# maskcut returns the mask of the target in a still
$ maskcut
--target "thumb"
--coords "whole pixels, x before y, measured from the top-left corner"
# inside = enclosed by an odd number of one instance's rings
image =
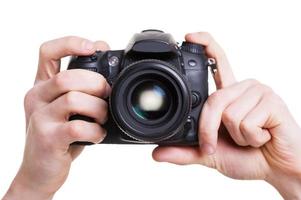
[[[160,147],[160,146],[155,148],[152,155],[154,160],[160,162],[167,162],[180,165],[195,164],[199,164],[212,168],[216,168],[216,156],[215,154],[211,155],[207,155],[202,153],[199,149],[198,147]]]

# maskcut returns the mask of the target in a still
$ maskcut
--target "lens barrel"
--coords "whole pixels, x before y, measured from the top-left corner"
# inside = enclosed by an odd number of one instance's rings
[[[144,142],[159,142],[167,139],[175,135],[183,126],[187,119],[190,112],[191,104],[191,97],[190,92],[182,74],[178,72],[174,66],[164,61],[152,59],[147,59],[133,63],[123,69],[116,81],[114,82],[110,99],[110,107],[113,118],[120,129],[127,135],[137,140]]]

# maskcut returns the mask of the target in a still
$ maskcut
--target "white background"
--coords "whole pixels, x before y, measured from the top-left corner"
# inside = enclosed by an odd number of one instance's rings
[[[99,0],[73,1],[21,1],[12,0],[0,2],[0,112],[0,196],[4,194],[19,167],[22,157],[25,135],[25,126],[23,108],[23,97],[27,90],[31,88],[36,71],[39,45],[44,41],[68,35],[76,35],[88,38],[92,40],[104,40],[108,42],[112,49],[123,49],[134,32],[149,28],[156,28],[172,33],[177,41],[182,41],[185,33],[197,31],[209,31],[223,47],[227,54],[238,79],[255,78],[271,86],[286,101],[297,121],[301,121],[300,101],[300,63],[301,31],[300,27],[301,11],[301,6],[298,1],[232,1],[189,1],[165,1],[161,0],[135,1],[103,1]],[[238,181],[227,178],[215,171],[201,166],[178,166],[153,162],[151,156],[152,146],[136,146],[97,145],[86,148],[79,158],[74,162],[68,179],[60,191],[56,194],[55,199],[213,199],[281,199],[280,195],[270,186],[266,183],[261,181]]]

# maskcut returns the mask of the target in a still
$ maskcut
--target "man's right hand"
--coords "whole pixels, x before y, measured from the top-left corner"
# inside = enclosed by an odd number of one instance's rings
[[[285,103],[272,89],[254,80],[248,80],[237,82],[225,54],[222,49],[216,42],[210,34],[202,32],[187,35],[186,40],[190,42],[197,43],[204,45],[207,56],[215,58],[217,62],[217,72],[213,76],[218,90],[209,96],[204,106],[200,115],[199,126],[199,147],[159,147],[154,150],[153,155],[154,159],[158,161],[179,164],[200,164],[216,169],[223,174],[229,177],[237,179],[256,179],[265,180],[276,188],[282,195],[286,199],[301,199],[301,160],[300,156],[301,148],[301,129],[294,119]]]
[[[94,143],[98,143],[104,139],[107,131],[100,126],[107,120],[107,104],[103,99],[109,95],[111,89],[103,76],[99,74],[85,70],[80,69],[64,71],[60,72],[60,59],[69,55],[88,55],[92,54],[97,50],[108,50],[108,45],[102,41],[94,42],[84,39],[76,37],[66,37],[47,42],[41,45],[40,52],[39,65],[34,87],[27,94],[24,102],[26,117],[26,142],[24,155],[22,164],[4,199],[51,199],[56,191],[60,188],[67,178],[71,163],[80,153],[83,149],[83,146],[74,145],[70,146],[70,144],[76,141],[86,141]],[[69,117],[75,114],[85,115],[94,119],[95,123],[78,120],[69,121]]]

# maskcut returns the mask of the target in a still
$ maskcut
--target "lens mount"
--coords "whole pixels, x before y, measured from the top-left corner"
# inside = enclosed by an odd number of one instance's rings
[[[169,63],[160,60],[150,59],[144,59],[131,64],[122,70],[117,79],[113,84],[112,91],[110,98],[110,107],[113,118],[121,130],[127,135],[141,142],[149,142],[153,143],[165,140],[175,135],[183,126],[187,119],[190,112],[191,104],[191,95],[185,80],[175,67]]]

